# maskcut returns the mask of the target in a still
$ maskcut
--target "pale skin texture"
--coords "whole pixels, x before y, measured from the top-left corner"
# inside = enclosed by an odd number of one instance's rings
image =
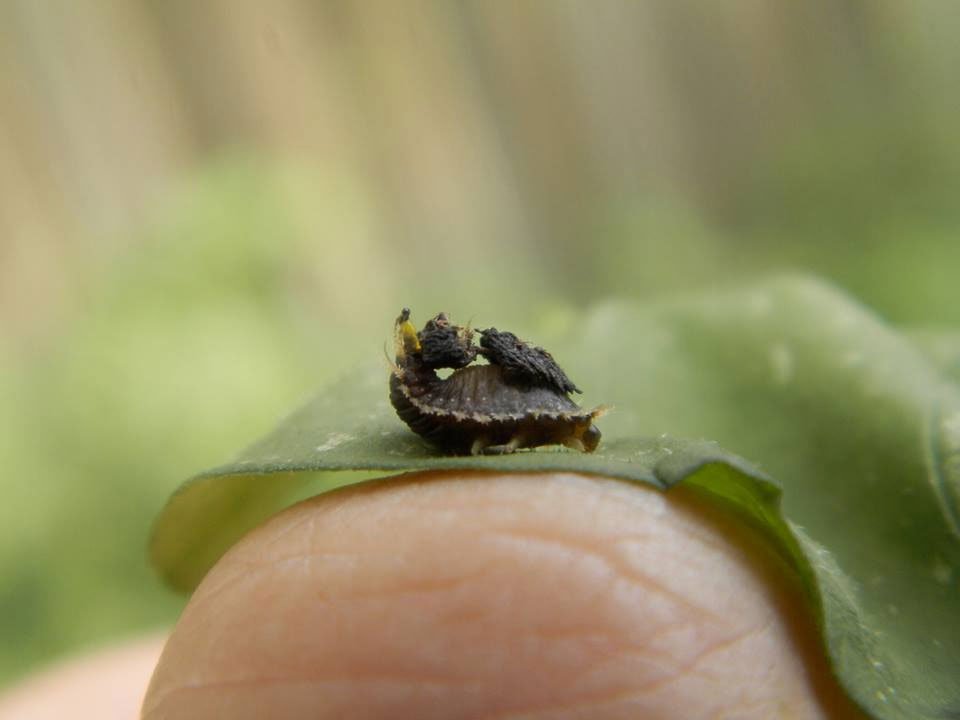
[[[78,658],[60,662],[41,671],[0,695],[0,720],[130,720],[137,717],[147,683],[163,647],[166,634],[157,634],[89,652]]]
[[[809,611],[789,570],[753,536],[682,488],[666,493],[618,481],[568,474],[514,475],[427,473],[354,488],[309,500],[268,521],[237,544],[206,577],[173,630],[151,682],[143,708],[144,718],[359,718],[597,720],[612,718],[858,718],[829,672]],[[76,703],[65,717],[87,717]]]

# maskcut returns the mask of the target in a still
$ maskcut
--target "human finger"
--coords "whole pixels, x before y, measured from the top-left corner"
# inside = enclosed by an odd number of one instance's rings
[[[144,707],[146,718],[590,718],[839,717],[856,714],[830,676],[816,633],[791,571],[752,534],[680,488],[667,493],[614,480],[569,474],[426,473],[365,485],[312,499],[272,519],[234,547],[201,584],[175,628],[152,681]]]
[[[0,695],[0,720],[62,720],[67,717],[76,720],[130,720],[137,716],[150,678],[161,652],[166,636],[155,634],[108,647],[59,663],[25,679]]]

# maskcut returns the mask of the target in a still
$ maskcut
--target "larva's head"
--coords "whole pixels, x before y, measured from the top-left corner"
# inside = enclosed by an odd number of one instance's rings
[[[407,364],[409,358],[420,353],[421,348],[417,332],[410,320],[410,312],[409,308],[404,308],[396,319],[394,332],[396,361],[398,365],[403,366]]]
[[[470,328],[453,325],[445,313],[440,313],[426,323],[422,331],[417,332],[410,319],[410,310],[405,308],[397,319],[395,325],[396,362],[400,366],[408,367],[414,365],[433,370],[444,368],[459,369],[473,362],[477,355],[477,349],[473,342],[473,332]]]

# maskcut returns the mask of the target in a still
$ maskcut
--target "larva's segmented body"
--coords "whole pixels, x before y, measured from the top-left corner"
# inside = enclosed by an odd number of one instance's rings
[[[442,450],[456,454],[501,454],[545,445],[562,444],[581,451],[592,452],[599,442],[600,433],[592,421],[604,412],[603,407],[586,412],[568,397],[568,393],[577,389],[545,350],[527,345],[510,333],[502,333],[494,329],[480,331],[482,338],[479,350],[472,342],[472,331],[451,324],[443,313],[432,319],[418,334],[409,321],[409,311],[405,310],[396,322],[397,363],[390,377],[390,399],[399,417],[414,431]],[[448,378],[441,379],[435,371],[444,368],[457,368]],[[489,365],[469,365],[479,353],[488,359]]]

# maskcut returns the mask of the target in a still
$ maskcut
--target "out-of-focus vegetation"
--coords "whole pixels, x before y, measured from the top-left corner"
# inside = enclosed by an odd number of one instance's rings
[[[956,273],[960,265],[960,87],[960,15],[938,2],[857,2],[429,3],[79,2],[58,6],[16,0],[0,5],[0,484],[0,680],[67,650],[171,620],[179,604],[152,578],[144,559],[149,522],[169,491],[194,470],[213,465],[275,423],[278,415],[359,360],[380,354],[399,306],[511,326],[547,326],[567,310],[613,296],[644,296],[736,282],[764,271],[798,267],[831,277],[899,324],[935,326],[960,323]]]

